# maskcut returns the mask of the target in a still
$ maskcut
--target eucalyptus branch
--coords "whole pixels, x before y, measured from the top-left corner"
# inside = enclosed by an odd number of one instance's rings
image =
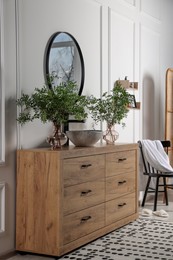
[[[88,113],[84,110],[87,104],[87,97],[78,95],[78,89],[76,83],[71,81],[61,84],[50,89],[44,85],[41,89],[35,88],[34,92],[30,95],[24,94],[16,101],[17,105],[21,107],[21,112],[17,120],[20,124],[24,124],[35,119],[40,119],[42,123],[51,122],[56,122],[60,124],[68,122],[69,115],[73,115],[77,119],[81,120],[87,118]]]
[[[119,82],[118,81],[112,91],[112,94],[109,94],[106,92],[102,94],[101,98],[97,98],[93,96],[90,99],[90,101],[88,107],[89,111],[93,120],[97,123],[100,121],[106,121],[108,125],[108,126],[112,126],[115,124],[120,124],[125,127],[125,123],[121,121],[126,117],[129,110],[128,107],[132,100],[132,95],[127,92],[126,89],[123,88]]]

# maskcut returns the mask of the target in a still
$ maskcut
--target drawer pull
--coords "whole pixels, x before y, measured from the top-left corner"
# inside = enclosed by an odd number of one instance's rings
[[[118,204],[118,207],[122,207],[126,205],[126,203],[121,203],[123,204]]]
[[[84,169],[92,166],[92,164],[83,164],[82,166],[81,164],[81,169]]]
[[[81,194],[81,196],[85,196],[93,191],[91,190],[85,190],[87,191],[82,191]]]
[[[90,218],[91,220],[91,216],[86,216],[81,218],[81,223],[83,223],[89,220]]]
[[[126,158],[120,158],[119,157],[118,162],[122,162],[128,159]]]
[[[126,183],[126,180],[122,180],[124,181],[120,181],[119,180],[118,185],[121,185]]]

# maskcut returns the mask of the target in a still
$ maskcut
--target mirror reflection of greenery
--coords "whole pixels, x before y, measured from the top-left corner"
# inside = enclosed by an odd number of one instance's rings
[[[75,53],[76,53],[75,49],[76,47],[74,42],[72,38],[66,33],[61,33],[57,35],[52,44],[49,59],[49,70],[51,75],[52,73],[57,76],[54,80],[53,84],[56,85],[62,82],[71,81],[75,80],[74,75],[74,67]]]
[[[84,82],[85,73],[84,62],[83,56],[79,45],[75,38],[70,34],[66,32],[55,32],[49,39],[45,50],[44,63],[44,71],[45,81],[47,74],[54,74],[55,77],[52,83],[55,86],[59,85],[64,82],[73,81],[77,82],[78,88],[78,94],[81,95],[82,93]],[[49,85],[50,89],[53,85]]]

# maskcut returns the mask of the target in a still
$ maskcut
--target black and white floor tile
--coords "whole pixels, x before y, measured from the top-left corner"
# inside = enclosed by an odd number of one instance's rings
[[[145,260],[149,259],[153,260],[157,259],[164,260],[173,260],[173,223],[167,223],[150,219],[150,220],[139,219],[97,240],[77,250],[70,254],[68,254],[60,259],[72,259],[81,260],[98,259],[116,260],[122,259]]]
[[[169,222],[165,222],[153,219],[139,219],[123,227],[100,238],[60,258],[62,260],[88,260],[92,259],[97,260],[122,260],[149,260],[147,259],[156,260],[173,260],[173,223]],[[47,260],[52,258],[37,256],[28,256],[19,256],[11,258],[11,260],[19,260],[23,259],[27,260],[34,259],[43,259]]]

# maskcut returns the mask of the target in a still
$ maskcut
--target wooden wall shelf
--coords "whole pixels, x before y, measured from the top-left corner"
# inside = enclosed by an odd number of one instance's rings
[[[122,86],[123,87],[126,89],[133,90],[138,90],[138,82],[131,82],[128,80],[117,80],[116,83],[119,82]],[[129,106],[130,109],[140,109],[141,105],[141,102],[136,102],[136,107],[133,107]]]
[[[141,103],[142,102],[136,102],[136,109],[140,109]]]
[[[133,107],[129,106],[130,109],[140,109],[141,103],[142,102],[136,102],[136,107]]]
[[[138,82],[131,82],[128,80],[118,80],[115,82],[120,82],[120,83],[124,88],[129,89],[138,90]]]

